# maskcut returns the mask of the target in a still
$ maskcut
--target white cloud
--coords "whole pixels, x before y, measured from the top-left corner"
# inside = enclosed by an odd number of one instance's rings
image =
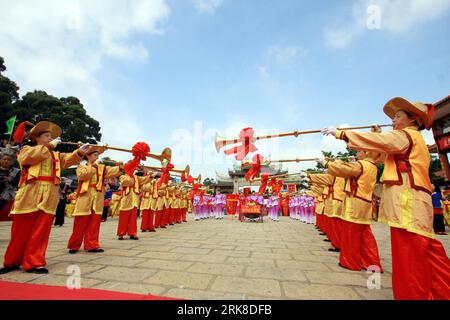
[[[353,41],[365,31],[370,31],[367,25],[373,16],[374,12],[367,9],[374,8],[380,13],[379,20],[379,28],[376,30],[394,35],[403,35],[410,32],[414,29],[441,17],[450,9],[450,1],[446,0],[360,0],[352,6],[352,14],[348,23],[333,23],[325,27],[323,35],[324,37],[324,42],[327,47],[338,49],[346,48]]]
[[[223,0],[192,0],[192,2],[197,11],[201,13],[206,13],[211,14],[215,12],[215,10],[223,4]]]
[[[0,0],[0,53],[5,59],[9,77],[16,81],[21,88],[21,95],[30,90],[40,89],[58,97],[71,95],[76,96],[81,100],[90,115],[99,120],[102,128],[103,140],[110,144],[129,145],[142,139],[143,130],[137,126],[137,116],[123,112],[123,105],[119,105],[120,97],[113,97],[114,93],[104,91],[98,79],[105,58],[114,58],[120,61],[138,63],[147,59],[149,55],[143,44],[132,40],[134,35],[160,35],[164,32],[159,25],[168,19],[171,10],[164,0],[136,0],[131,2],[123,0],[103,0],[93,1],[71,0],[66,1],[46,0],[37,2]],[[117,131],[118,126],[127,128],[126,134],[118,136]]]

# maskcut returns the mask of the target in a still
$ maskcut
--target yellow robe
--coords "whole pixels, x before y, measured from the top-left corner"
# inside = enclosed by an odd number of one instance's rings
[[[361,199],[355,197],[351,194],[347,193],[344,201],[343,212],[341,219],[351,222],[361,224],[371,224],[372,212],[372,202],[368,202]],[[331,175],[336,176],[347,178],[352,178],[357,179],[362,173],[362,166],[356,162],[354,163],[348,163],[340,161],[334,162],[328,162],[327,167],[328,171]],[[374,186],[376,182],[376,175],[373,182]],[[350,181],[346,182],[350,184]]]
[[[143,177],[138,176],[130,177],[127,175],[122,175],[120,178],[120,182],[122,189],[122,195],[119,206],[119,211],[126,211],[131,210],[135,208],[139,208],[139,193],[134,192],[135,179],[138,179],[138,183],[140,187],[145,184],[149,182],[152,176],[141,176]],[[127,187],[131,188],[130,189],[128,194],[124,193]]]
[[[60,198],[60,186],[51,182],[34,180],[20,186],[16,194],[15,201],[10,214],[23,214],[35,212],[41,210],[46,213],[54,215]],[[32,166],[41,163],[39,176],[52,176],[54,163],[50,151],[46,146],[39,145],[35,146],[26,146],[19,152],[18,161],[21,167]],[[79,149],[70,154],[59,153],[59,158],[61,169],[65,169],[80,162],[82,158]]]
[[[383,184],[383,190],[379,213],[379,222],[387,223],[389,226],[407,230],[407,231],[431,238],[434,238],[433,223],[433,209],[431,195],[425,192],[411,188],[410,180],[407,173],[401,173],[403,180],[403,184],[388,186]],[[410,146],[410,142],[405,133],[399,130],[394,130],[389,132],[381,133],[345,131],[345,135],[348,140],[348,145],[351,149],[393,154],[406,154]],[[341,135],[339,129],[336,135],[338,139]]]
[[[105,186],[106,185],[102,184],[102,191],[97,191],[95,187],[89,187],[87,191],[79,195],[78,195],[73,216],[85,216],[90,215],[93,210],[97,215],[102,215],[104,206],[105,191]],[[77,171],[78,182],[79,184],[88,180],[90,185],[96,185],[98,181],[97,174],[97,170],[90,164],[85,164],[78,166]],[[110,167],[106,165],[104,175],[104,179],[116,177],[120,175],[121,171],[119,166]]]

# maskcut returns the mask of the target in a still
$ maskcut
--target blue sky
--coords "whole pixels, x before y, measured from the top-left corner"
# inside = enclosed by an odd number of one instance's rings
[[[401,96],[414,101],[435,102],[450,93],[450,0],[344,1],[193,0],[77,1],[18,1],[13,4],[0,0],[1,7],[6,9],[0,13],[0,55],[5,58],[9,76],[21,86],[21,94],[39,88],[58,96],[75,95],[83,101],[88,112],[102,123],[103,142],[128,148],[136,141],[148,141],[152,150],[156,152],[169,145],[174,151],[173,163],[180,168],[189,163],[194,174],[215,177],[215,171],[224,172],[234,161],[213,152],[212,135],[218,130],[223,137],[236,136],[241,128],[253,126],[258,134],[320,128],[331,125],[358,125],[389,122],[382,111],[383,104],[392,97]],[[322,150],[343,150],[345,145],[330,138],[315,135],[299,138],[288,138],[257,142],[261,154],[275,158],[320,156]],[[377,30],[367,28],[367,20],[379,22]],[[125,160],[129,155],[110,153],[110,157]],[[288,166],[292,170],[309,167],[305,164]]]

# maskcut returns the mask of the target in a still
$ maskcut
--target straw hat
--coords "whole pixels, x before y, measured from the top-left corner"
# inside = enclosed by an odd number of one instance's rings
[[[62,132],[62,129],[57,125],[51,122],[47,121],[40,121],[31,129],[28,135],[29,140],[34,138],[41,133],[46,132],[50,132],[52,138],[54,139],[61,136]]]
[[[414,102],[412,103],[405,99],[400,97],[395,97],[387,102],[384,107],[384,111],[387,116],[393,119],[396,113],[400,110],[413,114],[421,127],[429,128],[433,125],[432,111],[432,107],[420,102]]]

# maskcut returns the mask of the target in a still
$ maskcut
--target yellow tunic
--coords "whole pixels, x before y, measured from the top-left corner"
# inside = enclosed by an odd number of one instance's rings
[[[152,180],[154,181],[150,181],[142,186],[143,198],[142,196],[140,210],[147,210],[152,209],[150,210],[155,210],[156,201],[157,199],[153,197],[153,188],[155,187],[156,181],[157,180]]]
[[[111,199],[110,204],[111,216],[115,216],[118,215],[119,211],[119,206],[121,198],[121,195],[119,194],[113,194]]]
[[[47,181],[42,181],[34,180],[20,186],[15,198],[15,201],[10,214],[23,214],[35,212],[41,210],[46,213],[54,215],[59,201],[60,190],[59,183],[55,184]],[[18,156],[18,161],[21,167],[25,167],[35,165],[41,163],[39,176],[43,176],[48,177],[53,175],[54,166],[50,150],[46,146],[39,145],[35,146],[25,146],[20,152]],[[65,169],[80,162],[82,153],[78,150],[68,154],[59,153],[59,160],[61,169]]]
[[[371,224],[372,212],[372,203],[358,198],[350,193],[347,193],[344,201],[342,219],[351,222],[361,224]],[[340,161],[328,162],[327,167],[330,174],[334,176],[357,179],[362,173],[362,166],[358,162],[348,163]],[[376,179],[376,173],[371,182],[375,187]],[[347,183],[351,183],[349,179]]]
[[[379,213],[379,221],[386,223],[390,226],[407,230],[408,231],[434,239],[433,222],[433,211],[431,195],[426,192],[411,188],[410,180],[407,173],[400,173],[404,182],[400,185],[383,186],[383,190]],[[410,142],[407,136],[403,131],[397,130],[384,133],[361,132],[347,131],[345,133],[349,147],[356,150],[362,150],[390,154],[406,154],[410,146]],[[336,134],[336,138],[342,138],[342,132],[338,130]]]
[[[164,184],[162,184],[160,188],[157,189],[158,196],[154,205],[154,210],[155,210],[159,211],[164,209],[166,201],[166,185]],[[157,187],[156,185],[155,187]]]
[[[119,206],[119,211],[126,211],[131,210],[135,208],[139,208],[139,192],[135,192],[134,190],[135,182],[136,178],[140,187],[145,184],[149,182],[152,176],[143,176],[141,177],[137,176],[131,177],[127,175],[122,175],[120,178],[120,182],[122,189],[122,195]],[[129,187],[128,192],[126,191]]]
[[[102,182],[101,191],[97,191],[96,186],[98,182],[98,170],[90,164],[84,164],[77,167],[77,171],[78,183],[81,184],[82,182],[89,181],[89,185],[91,185],[86,192],[78,195],[73,216],[85,216],[90,215],[93,210],[98,215],[102,215],[104,205],[105,191],[105,186]],[[103,179],[106,179],[116,177],[120,175],[121,171],[119,166],[111,167],[106,166]]]
[[[323,187],[323,193],[322,191],[324,201],[323,204],[323,214],[327,216],[331,217],[333,216],[334,208],[334,201],[331,194],[328,194],[329,187],[333,185],[334,183],[334,177],[329,174],[308,174],[308,176],[311,182],[316,185]]]

